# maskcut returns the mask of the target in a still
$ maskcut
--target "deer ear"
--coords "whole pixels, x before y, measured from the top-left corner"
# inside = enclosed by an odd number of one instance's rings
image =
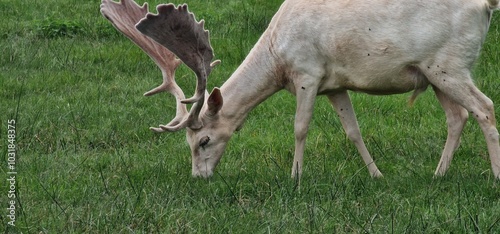
[[[223,99],[219,88],[214,88],[212,92],[208,98],[207,102],[208,106],[208,112],[210,115],[214,115],[218,113],[218,112],[222,107],[223,103]]]

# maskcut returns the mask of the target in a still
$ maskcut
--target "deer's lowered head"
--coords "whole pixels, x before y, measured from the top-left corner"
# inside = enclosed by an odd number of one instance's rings
[[[191,110],[180,121],[156,127],[150,129],[156,132],[176,131],[186,129],[188,142],[191,148],[192,160],[192,175],[206,177],[211,176],[223,153],[227,142],[234,130],[224,123],[224,119],[220,117],[219,112],[223,104],[222,94],[216,87],[207,98],[206,83],[212,68],[220,62],[219,60],[213,61],[213,50],[210,44],[208,31],[204,29],[204,21],[196,21],[194,15],[189,12],[186,4],[176,7],[172,4],[164,4],[157,7],[158,14],[149,14],[136,25],[137,29],[171,51],[191,69],[196,74],[198,81],[195,96],[189,99],[180,101],[185,104],[193,103]]]
[[[219,127],[216,133],[209,134],[205,131],[215,125],[220,126],[218,112],[222,105],[222,97],[219,89],[215,89],[207,100],[206,81],[213,67],[218,64],[219,60],[213,61],[213,52],[209,39],[209,33],[204,28],[204,22],[195,20],[194,15],[188,12],[187,5],[181,5],[177,7],[171,4],[162,4],[157,7],[158,14],[148,13],[147,4],[140,6],[132,0],[121,0],[117,2],[110,0],[102,0],[101,13],[121,32],[130,39],[148,54],[162,71],[163,83],[159,86],[143,94],[147,96],[153,95],[163,91],[167,91],[175,96],[177,101],[176,117],[167,124],[149,128],[155,132],[170,132],[187,129],[187,139],[191,147],[193,168],[192,175],[207,177],[211,175],[223,152],[232,130]],[[185,99],[184,93],[174,80],[175,70],[183,61],[197,76],[197,85],[195,95],[191,98]],[[186,104],[193,104],[188,113]]]

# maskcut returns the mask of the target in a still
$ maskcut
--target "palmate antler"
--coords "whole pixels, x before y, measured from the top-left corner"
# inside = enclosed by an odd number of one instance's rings
[[[177,125],[159,126],[163,129],[169,131],[175,131],[187,127],[195,129],[202,127],[198,117],[204,102],[207,78],[213,67],[219,63],[219,60],[210,63],[213,58],[213,51],[209,39],[209,32],[204,29],[204,21],[197,22],[193,14],[188,11],[186,4],[176,7],[172,4],[163,4],[157,6],[158,14],[154,14],[148,13],[146,17],[139,22],[136,27],[139,31],[148,36],[174,53],[179,58],[190,68],[194,71],[197,77],[197,85],[195,95],[191,98],[182,101],[182,103],[194,103],[194,104],[187,118]]]
[[[181,89],[176,83],[174,79],[176,69],[182,62],[170,51],[161,45],[157,43],[137,30],[135,26],[140,20],[145,17],[148,12],[148,6],[146,2],[141,8],[138,4],[131,0],[122,0],[118,3],[111,0],[102,0],[102,3],[100,7],[102,15],[112,23],[114,27],[120,31],[137,45],[155,62],[162,72],[163,80],[162,84],[143,94],[146,96],[154,95],[165,90],[175,96],[177,104],[176,107],[176,117],[167,125],[176,125],[188,114],[186,106],[181,103],[181,100],[185,99],[185,95]]]
[[[163,91],[167,91],[175,96],[177,104],[175,117],[168,125],[160,125],[161,128],[150,128],[156,132],[175,131],[185,127],[198,128],[202,126],[198,119],[198,115],[204,101],[204,94],[206,87],[206,78],[210,72],[211,67],[195,62],[189,57],[190,53],[198,53],[193,58],[199,58],[198,54],[203,53],[202,58],[206,58],[209,62],[213,57],[212,51],[208,39],[208,32],[203,30],[203,24],[194,31],[203,32],[204,37],[195,36],[195,38],[199,38],[208,42],[203,44],[208,51],[197,50],[198,46],[189,45],[189,42],[181,43],[172,43],[172,41],[186,39],[186,36],[179,38],[171,38],[162,34],[147,33],[148,36],[155,35],[154,40],[144,35],[136,29],[135,25],[143,18],[147,15],[150,17],[155,18],[153,14],[148,14],[147,2],[141,7],[132,0],[122,0],[118,3],[111,0],[102,0],[101,8],[101,12],[116,28],[130,39],[152,58],[161,70],[163,77],[163,83],[159,86],[145,93],[146,97]],[[176,83],[174,79],[175,70],[181,64],[181,60],[187,61],[187,66],[194,70],[198,78],[197,91],[194,97],[186,100],[183,91]],[[163,19],[158,20],[146,20],[143,24],[147,28],[151,26],[158,28],[158,30],[164,30],[168,33],[173,32],[174,37],[176,31],[171,29],[166,30],[157,24],[164,24]],[[181,16],[172,20],[174,22],[183,22],[187,19],[192,24],[191,29],[195,25],[200,26],[194,19],[194,16],[186,17],[182,13]],[[189,115],[186,108],[185,103],[195,103]],[[164,41],[170,41],[169,46],[164,47]],[[187,12],[187,6],[183,9]],[[177,59],[177,55],[182,60]],[[182,36],[187,34],[180,33]],[[159,41],[159,44],[153,40]],[[174,53],[168,50],[171,49]],[[159,6],[158,9],[163,8]]]

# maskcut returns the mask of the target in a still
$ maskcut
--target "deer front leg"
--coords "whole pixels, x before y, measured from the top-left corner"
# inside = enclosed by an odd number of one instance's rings
[[[382,174],[377,167],[373,159],[367,149],[362,138],[355,114],[347,91],[343,91],[332,95],[328,95],[329,100],[336,111],[339,117],[347,136],[354,144],[358,150],[369,171],[370,175],[375,178],[382,177]]]
[[[440,90],[433,86],[436,96],[444,109],[447,121],[448,133],[447,138],[443,152],[438,165],[435,172],[435,176],[443,176],[448,169],[453,158],[453,154],[460,144],[460,136],[466,122],[468,118],[468,114],[467,110],[452,100],[445,94]]]
[[[303,157],[307,134],[309,125],[312,117],[315,99],[317,94],[317,86],[313,85],[307,85],[296,85],[296,91],[297,107],[295,117],[294,129],[295,135],[295,150],[293,163],[291,176],[294,178],[298,178],[300,184],[300,177],[302,173],[303,161]]]

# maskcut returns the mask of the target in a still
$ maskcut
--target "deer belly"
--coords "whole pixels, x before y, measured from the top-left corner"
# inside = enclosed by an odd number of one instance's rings
[[[333,72],[331,76],[327,79],[325,81],[319,91],[320,94],[324,94],[338,90],[349,90],[371,94],[380,95],[387,95],[392,94],[405,93],[417,89],[425,88],[429,84],[425,76],[417,66],[409,65],[399,69],[391,69],[388,71],[372,70],[374,71],[364,71],[361,69],[356,72],[345,73],[337,71]]]

